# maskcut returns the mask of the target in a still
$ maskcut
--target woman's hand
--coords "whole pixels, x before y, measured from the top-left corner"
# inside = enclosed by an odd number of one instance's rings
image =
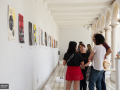
[[[90,61],[84,65],[86,66],[84,67],[89,66],[90,62]]]
[[[85,69],[85,66],[84,65],[80,65],[81,70],[82,69]]]
[[[81,69],[85,69],[84,60],[82,63],[81,61],[80,67]]]
[[[63,60],[63,64],[65,67],[66,63],[66,60]]]

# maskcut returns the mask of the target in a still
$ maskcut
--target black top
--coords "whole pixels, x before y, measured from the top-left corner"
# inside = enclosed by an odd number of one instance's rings
[[[74,55],[67,64],[67,66],[80,66],[80,62],[84,61],[83,60],[82,57],[80,53],[75,53]],[[63,60],[66,60],[67,63],[67,61],[70,57],[72,54],[65,53]]]
[[[87,53],[91,53],[91,50],[89,49],[88,48]]]
[[[90,54],[91,53],[86,52],[88,53],[80,53],[84,61],[84,64],[88,63],[88,58]],[[88,67],[85,67],[85,69],[86,71]]]

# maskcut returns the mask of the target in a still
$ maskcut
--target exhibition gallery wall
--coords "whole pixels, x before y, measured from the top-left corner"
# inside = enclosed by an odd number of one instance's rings
[[[56,66],[57,66],[59,58],[58,54],[59,42],[59,30],[57,25],[51,14],[52,13],[48,10],[47,5],[43,0],[0,0],[0,24],[1,28],[0,31],[1,31],[0,36],[0,83],[10,84],[9,85],[9,90],[35,90],[39,89],[40,90]]]

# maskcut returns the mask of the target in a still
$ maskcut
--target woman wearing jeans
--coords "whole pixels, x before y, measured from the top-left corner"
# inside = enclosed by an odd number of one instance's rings
[[[100,34],[96,34],[93,38],[93,40],[95,44],[95,45],[92,52],[91,53],[88,59],[90,61],[91,60],[93,65],[92,69],[91,70],[89,81],[89,90],[94,90],[94,85],[96,82],[96,86],[97,90],[102,90],[101,86],[102,76],[104,71],[103,64],[104,58],[106,53],[106,49],[105,48],[102,44],[103,44],[105,40],[103,36]],[[90,59],[92,59],[92,58],[93,56],[93,60]]]

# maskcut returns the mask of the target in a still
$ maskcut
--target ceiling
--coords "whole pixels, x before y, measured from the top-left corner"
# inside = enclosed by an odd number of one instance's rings
[[[91,24],[95,21],[97,17],[99,17],[105,8],[111,5],[114,0],[46,0],[47,4],[48,4],[48,8],[51,12],[55,20],[59,27],[60,26],[90,26],[90,24]]]

